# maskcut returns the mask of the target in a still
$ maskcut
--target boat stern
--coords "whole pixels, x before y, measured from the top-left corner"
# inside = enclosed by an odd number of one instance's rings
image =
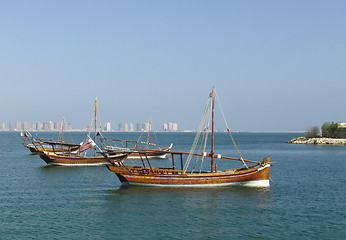
[[[269,156],[265,158],[264,159],[261,165],[262,165],[259,169],[261,172],[262,178],[260,179],[265,179],[269,181],[270,177],[270,167],[271,165],[270,156]]]
[[[263,164],[270,164],[270,156],[269,156],[265,158],[264,157]]]

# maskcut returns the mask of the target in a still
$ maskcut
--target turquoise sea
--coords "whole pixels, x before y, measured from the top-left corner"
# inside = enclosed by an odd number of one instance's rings
[[[234,137],[245,159],[260,160],[269,155],[275,163],[271,169],[271,188],[224,187],[214,188],[166,188],[122,186],[116,175],[104,167],[49,167],[37,155],[33,155],[23,147],[19,133],[7,132],[0,132],[0,239],[173,239],[346,239],[346,147],[334,146],[296,145],[284,143],[303,134],[295,133],[235,133]],[[188,151],[194,139],[194,133],[156,133],[159,143],[163,145],[174,143],[174,150]],[[235,148],[228,145],[230,141],[227,133],[216,133],[216,151],[222,154],[236,156]],[[106,137],[136,139],[139,133],[108,133]],[[83,133],[71,133],[72,138],[78,143],[84,138]],[[51,137],[52,133],[37,133],[41,137]]]

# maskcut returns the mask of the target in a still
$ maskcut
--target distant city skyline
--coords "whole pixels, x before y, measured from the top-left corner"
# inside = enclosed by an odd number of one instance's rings
[[[38,121],[34,123],[30,123],[26,121],[22,122],[17,120],[16,122],[12,122],[8,123],[8,127],[6,127],[6,123],[0,121],[0,131],[24,131],[28,130],[33,131],[62,131],[62,122],[51,122],[53,121],[46,122],[42,122]],[[118,123],[118,129],[116,130],[112,128],[112,124],[110,122],[106,122],[103,126],[99,126],[98,129],[102,128],[102,131],[107,131],[130,132],[153,131],[169,131],[171,132],[178,131],[178,124],[174,122],[163,123],[161,129],[153,129],[149,122],[142,123],[136,123],[136,130],[133,123]],[[88,128],[74,129],[70,123],[64,122],[64,131],[82,130],[86,130]]]
[[[6,131],[4,130],[11,131],[24,131],[28,130],[41,131],[60,131],[63,129],[67,131],[68,131],[72,130],[72,126],[70,123],[66,122],[54,122],[50,121],[48,122],[42,122],[38,121],[34,123],[30,123],[26,121],[23,122],[19,121],[15,121],[17,122],[12,122],[8,123],[8,127],[6,127],[6,123],[2,122],[0,122],[0,131]]]

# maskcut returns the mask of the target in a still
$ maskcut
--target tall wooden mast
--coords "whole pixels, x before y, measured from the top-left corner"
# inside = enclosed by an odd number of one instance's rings
[[[149,117],[148,124],[148,129],[147,144],[147,149],[149,149],[149,141],[150,137],[151,123],[151,117]]]
[[[97,98],[96,96],[95,100],[94,115],[95,113],[94,118],[95,132],[94,141],[96,145],[97,131]],[[96,147],[95,145],[94,152],[94,157],[96,157]]]
[[[212,93],[210,95],[212,98],[212,131],[211,148],[211,172],[214,172],[214,111],[215,95],[215,91],[213,86]]]
[[[62,128],[61,133],[61,142],[63,142],[64,130],[64,116],[62,119],[62,123],[61,130]]]

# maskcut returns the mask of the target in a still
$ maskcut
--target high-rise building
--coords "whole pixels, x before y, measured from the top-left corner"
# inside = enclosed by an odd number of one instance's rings
[[[173,125],[173,131],[178,131],[178,124],[174,122]]]
[[[129,128],[128,127],[128,123],[125,123],[124,126],[124,131],[127,132],[128,132]]]
[[[168,131],[168,126],[165,122],[163,125],[163,131]]]
[[[111,131],[111,123],[110,122],[106,122],[105,125],[104,130],[107,131]]]
[[[3,123],[0,123],[0,131],[4,131],[5,129],[5,123],[1,122]]]
[[[141,131],[142,130],[141,125],[142,124],[138,123],[136,125],[136,131]]]
[[[30,129],[30,124],[27,122],[23,122],[22,127],[21,131],[22,130],[24,130],[25,131]]]
[[[118,127],[118,131],[122,132],[123,130],[124,132],[123,124],[121,123],[119,123]]]
[[[15,129],[15,124],[11,122],[10,124],[9,122],[9,131],[14,131]]]
[[[20,122],[16,122],[15,126],[15,130],[20,131],[22,130],[22,123]]]
[[[54,129],[54,123],[51,121],[49,121],[49,131],[53,131]]]
[[[168,131],[178,131],[178,124],[174,122],[169,122],[168,125]]]
[[[53,125],[53,130],[56,131],[60,131],[62,127],[62,123],[58,122],[54,122]]]
[[[134,124],[132,123],[130,123],[129,131],[132,132],[134,131]]]
[[[70,131],[72,130],[72,124],[70,123],[65,123],[67,122],[64,123],[65,125],[64,129]]]
[[[43,122],[43,129],[44,131],[48,131],[49,129],[49,123],[45,122],[44,124]]]
[[[151,123],[150,122],[146,122],[145,124],[144,122],[144,128],[143,126],[144,131],[149,132],[147,131],[151,131]]]
[[[168,125],[168,131],[172,131],[173,127],[173,123],[171,122],[169,122]]]
[[[42,131],[43,129],[43,123],[42,123],[38,121],[36,124],[36,130],[38,131]]]

